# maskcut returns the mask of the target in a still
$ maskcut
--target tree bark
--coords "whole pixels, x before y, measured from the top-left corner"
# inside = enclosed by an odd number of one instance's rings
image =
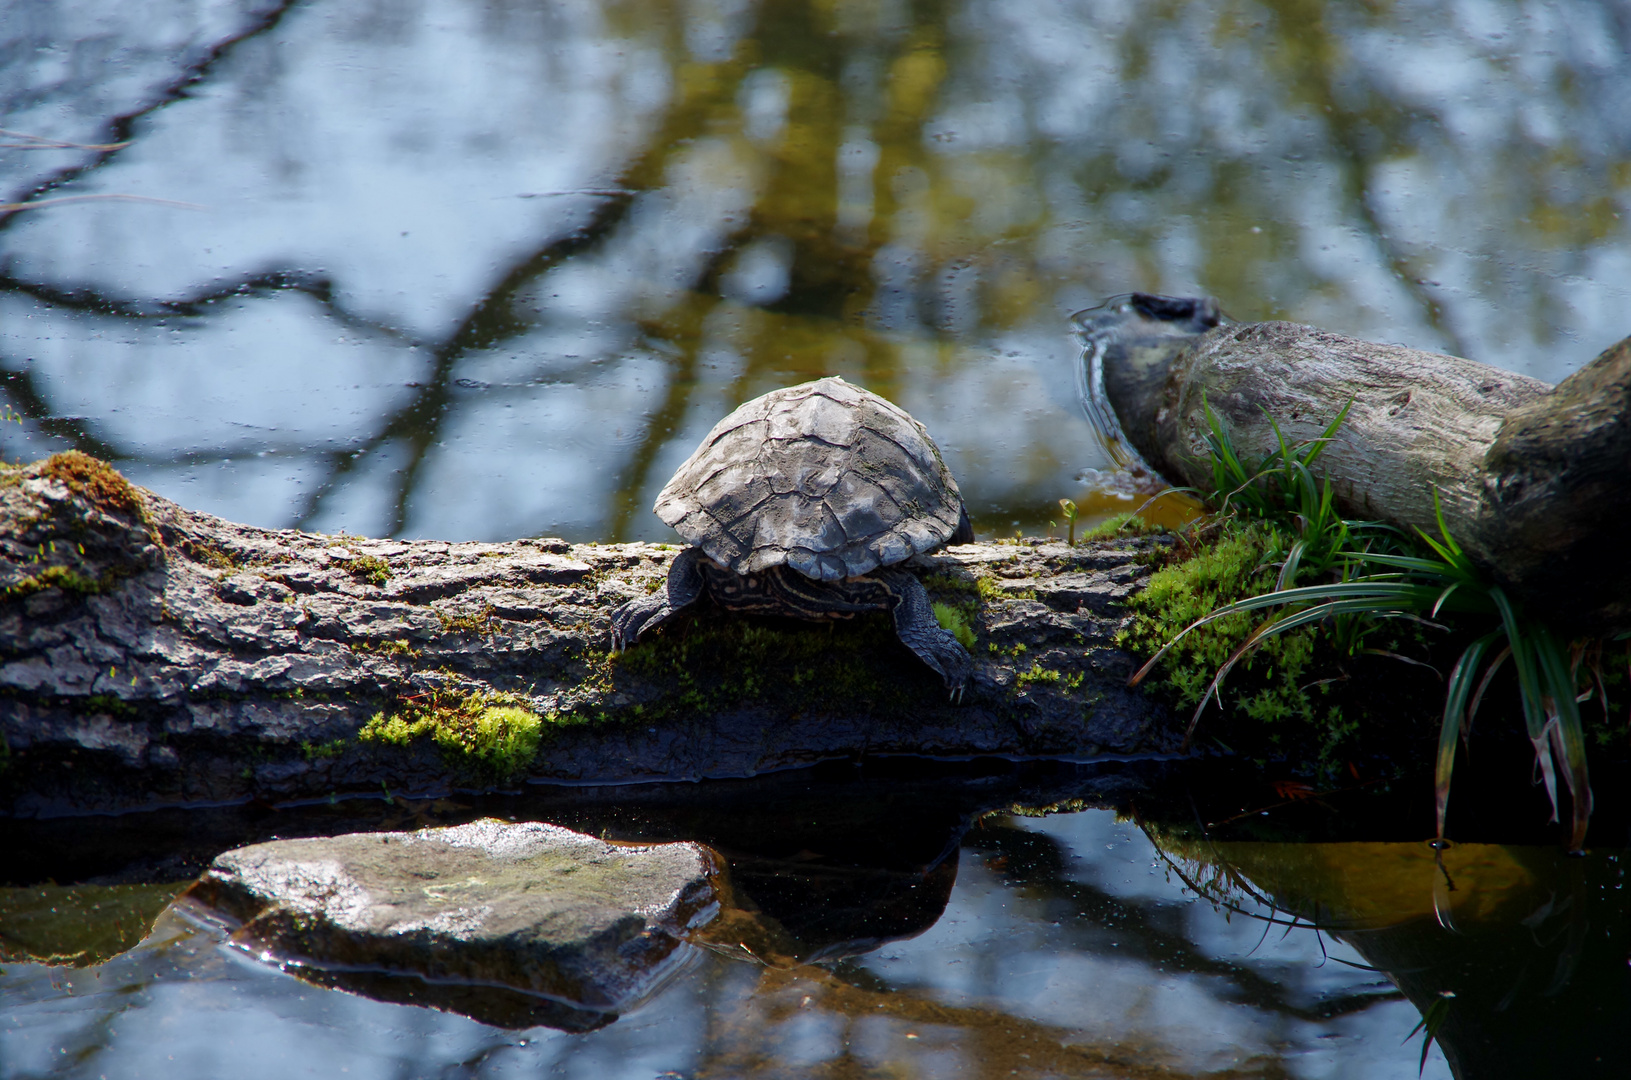
[[[1345,517],[1382,520],[1438,535],[1434,498],[1450,534],[1493,579],[1567,631],[1598,632],[1631,628],[1631,561],[1617,556],[1631,518],[1631,338],[1613,347],[1557,386],[1470,360],[1348,338],[1306,325],[1281,322],[1220,324],[1212,302],[1135,295],[1131,300],[1080,319],[1091,362],[1102,365],[1102,389],[1127,441],[1155,469],[1179,485],[1209,488],[1212,482],[1206,410],[1209,405],[1248,466],[1277,449],[1275,426],[1293,443],[1315,439],[1347,404],[1347,417],[1319,460],[1318,471],[1328,474]]]
[[[619,655],[609,653],[610,610],[660,585],[676,549],[652,544],[594,545],[535,538],[495,544],[376,540],[254,528],[199,514],[135,487],[95,459],[72,453],[0,474],[0,812],[26,816],[243,800],[294,801],[358,791],[426,793],[453,788],[509,788],[528,780],[608,782],[733,776],[871,754],[1073,757],[1175,751],[1178,741],[1165,708],[1124,684],[1135,660],[1113,644],[1126,616],[1118,602],[1138,587],[1158,537],[1069,547],[1059,541],[963,545],[913,560],[935,598],[964,610],[976,635],[974,675],[964,705],[950,705],[938,679],[895,639],[886,614],[837,625],[750,621],[705,607]],[[519,763],[485,757],[470,718],[501,705],[541,718],[537,752]],[[358,737],[373,720],[463,717],[464,750],[426,733],[392,742]]]

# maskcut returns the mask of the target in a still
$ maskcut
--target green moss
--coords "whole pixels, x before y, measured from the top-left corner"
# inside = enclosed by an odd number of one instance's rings
[[[999,578],[983,575],[975,578],[975,587],[981,600],[988,603],[1005,600],[1024,599],[1036,599],[1035,588],[1005,588]]]
[[[1069,674],[1056,670],[1043,668],[1039,662],[1034,662],[1029,670],[1018,673],[1016,680],[1016,688],[1023,689],[1029,686],[1039,684],[1055,685],[1067,691],[1073,692],[1079,689],[1085,677],[1085,673],[1079,672]]]
[[[463,612],[456,614],[448,614],[437,610],[436,615],[445,633],[464,634],[476,636],[485,636],[492,631],[492,621],[496,610],[489,604],[474,612]]]
[[[903,670],[933,676],[902,647],[887,615],[880,613],[826,624],[773,623],[729,615],[701,618],[674,634],[667,630],[610,659],[605,668],[608,682],[596,689],[603,694],[632,676],[644,683],[643,691],[661,687],[662,697],[648,704],[643,719],[704,715],[750,700],[775,710],[905,708],[921,703],[920,690],[901,678]]]
[[[347,749],[350,744],[349,740],[342,738],[337,738],[326,742],[316,743],[308,741],[302,742],[302,750],[306,760],[330,759],[339,756]]]
[[[82,595],[92,595],[102,591],[102,586],[97,580],[90,578],[67,566],[56,565],[45,568],[37,577],[41,588],[55,587]]]
[[[457,733],[457,747],[490,764],[501,774],[510,775],[520,771],[533,761],[540,743],[543,721],[529,709],[513,705],[490,705],[479,712],[473,728]],[[446,748],[447,741],[439,740]]]
[[[347,571],[355,580],[377,586],[384,586],[391,577],[389,565],[384,559],[369,555],[358,555],[345,566]]]
[[[390,656],[405,656],[412,658],[420,656],[420,651],[413,648],[405,638],[377,642],[359,641],[351,642],[349,646],[354,653]]]
[[[1289,544],[1271,524],[1228,522],[1212,542],[1199,545],[1188,557],[1154,572],[1145,588],[1128,601],[1135,617],[1117,643],[1135,652],[1150,656],[1194,622],[1226,604],[1273,589],[1278,563]],[[1311,626],[1266,638],[1238,664],[1224,688],[1225,726],[1242,718],[1253,723],[1260,742],[1273,746],[1283,742],[1277,729],[1295,724],[1303,727],[1291,741],[1319,746],[1313,753],[1325,768],[1354,727],[1338,707],[1320,711],[1304,687],[1312,680],[1320,629]],[[1201,702],[1216,674],[1262,620],[1262,615],[1236,612],[1188,633],[1166,656],[1156,673],[1180,705],[1192,709]]]
[[[395,710],[377,712],[358,733],[359,741],[401,747],[429,737],[452,763],[500,779],[520,774],[535,758],[545,723],[552,718],[541,717],[512,694],[476,692],[462,694],[434,690],[428,694],[401,700]]]
[[[1083,542],[1157,534],[1167,531],[1161,527],[1149,524],[1132,512],[1122,512],[1111,517],[1083,533],[1079,542]]]
[[[52,456],[40,468],[40,475],[57,480],[101,509],[130,514],[145,522],[145,514],[141,499],[134,487],[113,466],[80,451],[70,450]]]
[[[932,606],[935,617],[942,628],[948,631],[966,648],[972,649],[976,642],[976,636],[970,624],[970,617],[962,607],[949,605],[941,602],[935,602]]]
[[[17,600],[51,588],[58,588],[70,593],[82,596],[94,595],[104,591],[104,582],[91,578],[68,566],[54,565],[46,567],[34,575],[21,579],[5,589],[0,596],[7,600]]]
[[[191,539],[185,539],[179,545],[183,552],[194,561],[203,565],[222,570],[238,570],[241,565],[239,561],[212,544]]]

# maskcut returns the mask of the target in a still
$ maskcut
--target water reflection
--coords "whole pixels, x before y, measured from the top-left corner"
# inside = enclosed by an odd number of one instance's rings
[[[1159,764],[919,768],[883,761],[709,784],[541,789],[521,795],[156,812],[118,818],[12,822],[11,886],[0,892],[0,1076],[139,1075],[174,1055],[186,1074],[214,1075],[249,1048],[248,1075],[306,1069],[399,1077],[447,1074],[843,1076],[902,1069],[916,1076],[1165,1076],[1362,1077],[1415,1075],[1422,1039],[1405,1037],[1435,1002],[1450,1002],[1427,1068],[1438,1077],[1621,1076],[1631,1061],[1622,1019],[1631,1008],[1624,850],[1609,848],[1571,859],[1558,847],[1463,843],[1438,854],[1418,840],[1377,842],[1431,832],[1428,819],[1369,789],[1285,804],[1260,777]],[[166,914],[148,941],[122,955],[165,899],[220,851],[263,839],[451,824],[493,815],[547,821],[621,841],[700,840],[724,854],[738,902],[695,938],[700,958],[649,1002],[586,1035],[555,1033],[475,995],[439,999],[500,1027],[406,1004],[427,1000],[404,981],[373,987],[373,1000],[300,982],[223,945],[219,931]],[[76,969],[27,962],[87,950]],[[992,807],[1083,807],[1038,818]]]
[[[1444,1015],[1436,1033],[1458,1077],[1606,1076],[1621,1073],[1631,1060],[1631,1034],[1621,1022],[1631,1001],[1631,974],[1627,968],[1631,936],[1624,899],[1625,851],[1607,850],[1569,857],[1560,847],[1530,848],[1468,843],[1436,852],[1424,845],[1347,843],[1299,845],[1178,841],[1164,846],[1183,854],[1211,879],[1200,888],[1228,904],[1247,894],[1255,911],[1265,904],[1328,931],[1389,977],[1424,1015],[1436,1006]]]
[[[1589,1053],[1578,1075],[1593,1075],[1592,1054],[1618,1068],[1626,1062],[1613,1019],[1625,1010],[1624,961],[1620,852],[1568,861],[1550,850],[1455,847],[1446,863],[1461,893],[1439,907],[1460,937],[1436,922],[1433,853],[1419,844],[1219,842],[1181,824],[1141,826],[1104,809],[1040,818],[968,813],[1011,800],[1124,799],[1188,810],[1184,787],[1128,786],[1132,773],[1105,768],[962,777],[829,771],[698,787],[544,791],[508,805],[616,838],[699,838],[725,852],[741,903],[699,937],[701,959],[652,1001],[596,1031],[571,1035],[538,1027],[506,1032],[451,1014],[314,987],[247,958],[207,926],[165,915],[145,944],[98,966],[77,970],[11,963],[0,978],[0,1076],[191,1075],[283,1075],[303,1069],[364,1075],[842,1076],[905,1072],[923,1076],[1414,1076],[1420,1042],[1405,1042],[1421,1004],[1445,988],[1467,989],[1439,1036],[1452,1053],[1466,1041],[1502,1042],[1502,1027],[1537,1054],[1554,1044],[1479,995],[1532,980],[1515,1007],[1564,1031]],[[176,868],[258,833],[296,834],[460,820],[501,809],[500,798],[433,804],[356,803],[287,811],[166,812],[96,830],[32,823],[20,871],[111,878],[173,875]],[[1450,1075],[1436,1049],[1427,1074]],[[1458,1075],[1541,1075],[1479,1068]]]
[[[295,1068],[383,1076],[547,1074],[565,1076],[842,1076],[903,1069],[922,1076],[1099,1075],[1375,1076],[1413,1066],[1414,1048],[1399,1045],[1416,1014],[1379,975],[1322,960],[1312,932],[1258,946],[1258,926],[1186,896],[1137,827],[1100,810],[1040,820],[994,818],[969,833],[943,913],[926,908],[912,935],[851,958],[810,965],[768,964],[749,950],[716,947],[657,1000],[600,1031],[574,1036],[537,1029],[505,1034],[455,1016],[318,989],[246,960],[199,928],[167,916],[144,946],[100,968],[76,973],[13,965],[0,982],[8,1025],[0,1031],[0,1075],[137,1075],[172,1056],[184,1075],[285,1075]],[[811,892],[802,907],[818,913],[831,897]],[[1345,948],[1326,939],[1324,948],[1340,958]]]
[[[1291,316],[1349,333],[1455,351],[1555,379],[1625,333],[1631,301],[1631,123],[1622,107],[1631,79],[1631,25],[1612,3],[1346,4],[1220,1],[1164,8],[1071,0],[1049,5],[774,0],[549,4],[439,0],[406,7],[347,1],[125,4],[13,4],[0,73],[0,127],[108,151],[0,139],[0,201],[37,204],[0,220],[0,387],[27,422],[0,434],[7,457],[28,458],[71,444],[120,460],[138,480],[188,504],[257,523],[473,539],[543,532],[595,539],[659,535],[646,507],[672,468],[723,411],[776,385],[840,373],[899,401],[936,432],[985,531],[1043,527],[1057,497],[1081,497],[1080,471],[1104,464],[1078,411],[1065,315],[1128,288],[1218,297],[1236,317]]]

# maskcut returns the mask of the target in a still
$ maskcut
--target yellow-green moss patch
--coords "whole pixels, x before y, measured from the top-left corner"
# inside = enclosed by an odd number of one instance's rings
[[[942,628],[948,631],[966,648],[973,649],[977,640],[968,615],[962,607],[957,607],[936,601],[932,606],[935,617]]]
[[[349,646],[354,653],[388,656],[405,656],[410,658],[419,657],[420,651],[412,647],[406,638],[374,642],[358,641],[351,642]]]
[[[435,692],[400,701],[396,710],[377,712],[357,734],[360,741],[402,747],[427,737],[454,761],[500,777],[511,777],[525,770],[535,758],[545,720],[512,694]]]
[[[83,596],[97,594],[103,590],[103,584],[67,566],[53,565],[44,568],[34,575],[25,577],[9,586],[4,592],[3,597],[10,600],[21,599],[38,592],[53,588]]]
[[[40,468],[40,475],[57,480],[98,507],[133,515],[140,519],[145,517],[141,499],[135,488],[110,464],[77,450],[70,450],[51,456]]]
[[[356,580],[377,586],[384,586],[391,577],[389,565],[384,559],[369,555],[359,555],[351,560],[346,566],[347,572]]]
[[[485,605],[477,611],[451,614],[440,611],[435,612],[444,632],[451,634],[463,634],[477,636],[485,636],[492,632],[492,621],[497,611],[490,605]]]

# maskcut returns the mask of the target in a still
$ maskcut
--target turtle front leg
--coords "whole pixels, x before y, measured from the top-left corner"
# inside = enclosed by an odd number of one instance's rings
[[[909,572],[898,570],[880,570],[873,575],[886,583],[896,600],[893,612],[895,628],[901,641],[942,677],[953,702],[960,702],[972,667],[972,658],[954,636],[939,625],[927,592],[919,580]]]
[[[613,651],[620,652],[636,642],[643,632],[659,627],[681,610],[695,602],[704,590],[706,584],[697,566],[702,555],[699,548],[685,547],[674,559],[669,571],[665,587],[647,597],[634,600],[618,607],[611,615]]]

